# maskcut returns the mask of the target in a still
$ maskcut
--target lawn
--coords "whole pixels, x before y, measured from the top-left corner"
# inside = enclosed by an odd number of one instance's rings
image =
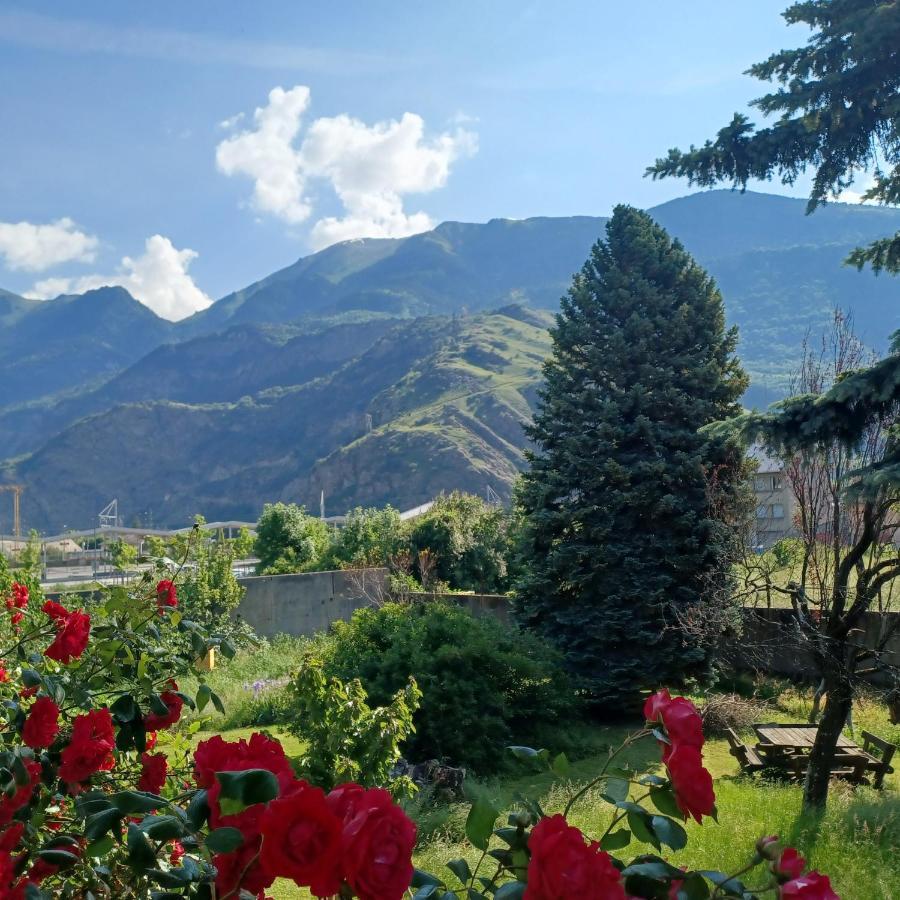
[[[890,777],[883,792],[835,784],[825,818],[818,822],[800,818],[800,786],[741,777],[724,741],[714,738],[707,743],[705,759],[716,780],[719,823],[688,824],[689,842],[685,850],[667,855],[673,864],[735,871],[742,866],[757,837],[776,832],[807,856],[811,865],[829,874],[842,900],[890,900],[900,897],[900,871],[894,862],[900,846],[900,800],[897,773]],[[467,806],[456,804],[448,806],[416,806],[410,811],[419,824],[420,840],[415,857],[416,866],[446,875],[445,861],[465,856],[473,867],[479,855],[462,837]],[[568,781],[561,781],[546,772],[530,773],[523,762],[521,772],[480,785],[503,809],[512,809],[512,797],[517,791],[537,796],[547,811],[561,811],[570,793],[597,771],[607,755],[599,750],[573,764]],[[596,793],[587,793],[569,819],[588,833],[602,831],[609,819],[609,808]],[[647,741],[625,754],[628,763],[640,771],[656,771],[659,755],[653,742]],[[584,737],[596,745],[618,746],[628,729],[595,726]],[[294,900],[311,896],[288,882],[277,882],[270,892],[278,900]],[[289,756],[300,752],[299,740],[275,728],[270,730],[284,742]],[[226,740],[250,736],[251,728],[222,732]],[[653,852],[647,845],[633,844],[622,853]],[[199,733],[197,741],[210,734]],[[779,717],[790,718],[789,710]]]

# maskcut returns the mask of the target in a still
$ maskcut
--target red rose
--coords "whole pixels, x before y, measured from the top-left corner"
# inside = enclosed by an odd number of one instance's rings
[[[146,731],[157,731],[166,729],[177,722],[181,717],[184,701],[178,694],[174,693],[178,688],[177,683],[170,679],[169,684],[172,690],[163,691],[159,697],[169,711],[164,715],[153,712],[148,713],[143,720]]]
[[[169,856],[169,861],[171,865],[175,866],[179,864],[185,853],[184,847],[179,841],[175,841]]]
[[[251,768],[265,769],[274,773],[278,778],[282,795],[284,790],[294,779],[293,769],[280,743],[260,733],[253,733],[249,739],[227,742],[217,735],[200,743],[194,753],[194,764],[195,780],[199,787],[210,789],[216,785],[215,773],[219,771],[238,771]]]
[[[63,664],[67,664],[73,660],[79,658],[88,644],[91,620],[87,614],[78,609],[67,614],[65,619],[55,619],[58,630],[56,637],[49,647],[44,651],[44,655]]]
[[[329,807],[336,816],[343,822],[349,821],[355,814],[358,804],[366,794],[366,789],[355,783],[349,782],[336,786],[326,797]]]
[[[13,822],[0,836],[0,853],[8,853],[16,849],[21,839],[24,832],[24,824],[21,822]]]
[[[16,812],[30,803],[34,794],[35,789],[40,782],[42,773],[41,765],[32,759],[24,759],[23,763],[29,775],[29,783],[19,787],[11,797],[0,795],[0,827],[8,825]]]
[[[160,608],[168,607],[172,608],[177,607],[178,603],[177,598],[177,591],[175,583],[170,580],[162,580],[158,582],[156,589],[157,597],[157,603]]]
[[[802,875],[806,866],[806,860],[793,848],[788,847],[782,852],[773,866],[773,873],[786,879],[796,879]]]
[[[704,742],[702,719],[693,703],[685,697],[670,698],[668,690],[664,689],[648,698],[644,706],[644,714],[647,722],[654,725],[661,724],[663,725],[671,743],[662,745],[663,759],[664,763],[674,748],[681,745],[702,748]]]
[[[678,807],[685,816],[692,816],[699,823],[703,815],[711,815],[714,809],[715,801],[712,778],[708,771],[703,766],[701,753],[697,748],[690,746],[676,746],[668,755],[666,765],[675,794]]]
[[[306,786],[286,797],[275,799],[268,804],[260,820],[260,830],[263,837],[260,862],[265,871],[274,877],[290,878],[299,886],[308,887],[315,897],[327,897],[337,894],[341,887],[342,821],[330,810],[322,789]],[[393,895],[383,894],[378,897],[387,900]],[[408,878],[403,890],[410,884]]]
[[[215,884],[218,897],[237,898],[242,890],[253,896],[262,896],[264,891],[273,883],[274,879],[255,859],[259,853],[260,841],[258,837],[246,842],[233,853],[215,855],[212,861],[217,870]]]
[[[399,806],[394,803],[388,791],[378,788],[366,790],[364,796],[355,801],[351,819],[344,824],[343,834],[345,878],[361,900],[400,900],[404,895],[413,875],[412,854],[416,839],[416,827]]]
[[[143,752],[141,756],[142,770],[137,786],[137,790],[159,795],[164,786],[168,769],[166,755]]]
[[[840,900],[839,896],[833,891],[828,877],[817,872],[812,871],[780,886],[778,896],[780,900]]]
[[[9,853],[0,851],[0,891],[4,891],[0,896],[6,896],[12,893],[9,889],[15,877],[15,869],[13,861]]]
[[[145,738],[145,747],[148,752],[154,749],[157,743],[158,739],[157,732],[153,731],[151,732],[147,732]]]
[[[42,610],[57,624],[64,622],[69,615],[69,611],[64,607],[55,601],[47,600],[42,606]]]
[[[524,900],[569,900],[576,897],[582,900],[625,900],[626,896],[621,881],[619,872],[612,863],[609,856],[594,842],[587,844],[580,830],[568,824],[562,815],[558,814],[541,820],[532,830],[528,844],[531,856],[528,868],[528,883],[524,893]]]
[[[60,710],[56,703],[48,697],[39,697],[33,704],[24,724],[22,732],[22,739],[25,744],[35,749],[46,748],[52,744],[59,730],[58,721]]]
[[[9,681],[9,676],[7,671],[0,662],[0,683],[4,683]]]
[[[29,598],[29,591],[26,585],[21,584],[17,582],[13,582],[10,595],[5,600],[7,609],[11,610],[16,609],[21,610],[28,606]]]
[[[85,781],[95,772],[111,770],[115,764],[112,753],[115,743],[111,714],[106,707],[79,716],[74,720],[70,744],[61,752],[61,761],[58,774],[61,780],[75,783]]]

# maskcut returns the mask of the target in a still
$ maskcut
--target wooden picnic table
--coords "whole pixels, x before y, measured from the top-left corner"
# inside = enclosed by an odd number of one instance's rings
[[[818,725],[806,723],[783,724],[779,723],[757,723],[752,727],[760,740],[755,749],[764,759],[766,764],[787,770],[798,776],[804,771],[818,731]],[[875,769],[880,760],[866,752],[851,740],[842,734],[838,738],[833,774],[848,777],[856,781],[862,781],[867,769]]]

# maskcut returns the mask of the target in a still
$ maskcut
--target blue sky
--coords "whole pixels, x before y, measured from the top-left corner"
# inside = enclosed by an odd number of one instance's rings
[[[272,0],[262,3],[169,3],[48,2],[0,4],[0,75],[4,136],[0,146],[0,288],[43,296],[117,279],[159,312],[174,318],[253,281],[336,239],[369,234],[398,235],[449,219],[472,221],[540,215],[607,214],[618,201],[649,207],[687,192],[683,184],[645,180],[644,167],[669,148],[704,140],[763,87],[740,72],[772,51],[804,42],[807,33],[781,20],[785,0],[586,2],[394,2],[320,3]]]

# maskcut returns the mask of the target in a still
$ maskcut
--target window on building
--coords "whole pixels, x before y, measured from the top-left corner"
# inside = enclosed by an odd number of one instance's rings
[[[757,506],[756,515],[757,519],[764,519],[768,518],[769,514],[769,506],[765,504]]]
[[[769,490],[770,480],[769,476],[757,475],[754,479],[754,489],[759,492],[761,492]]]
[[[783,504],[773,504],[772,509],[772,518],[784,518],[785,514],[785,510]]]
[[[778,491],[783,490],[783,479],[781,475],[773,475],[772,478],[772,484],[773,490]]]

